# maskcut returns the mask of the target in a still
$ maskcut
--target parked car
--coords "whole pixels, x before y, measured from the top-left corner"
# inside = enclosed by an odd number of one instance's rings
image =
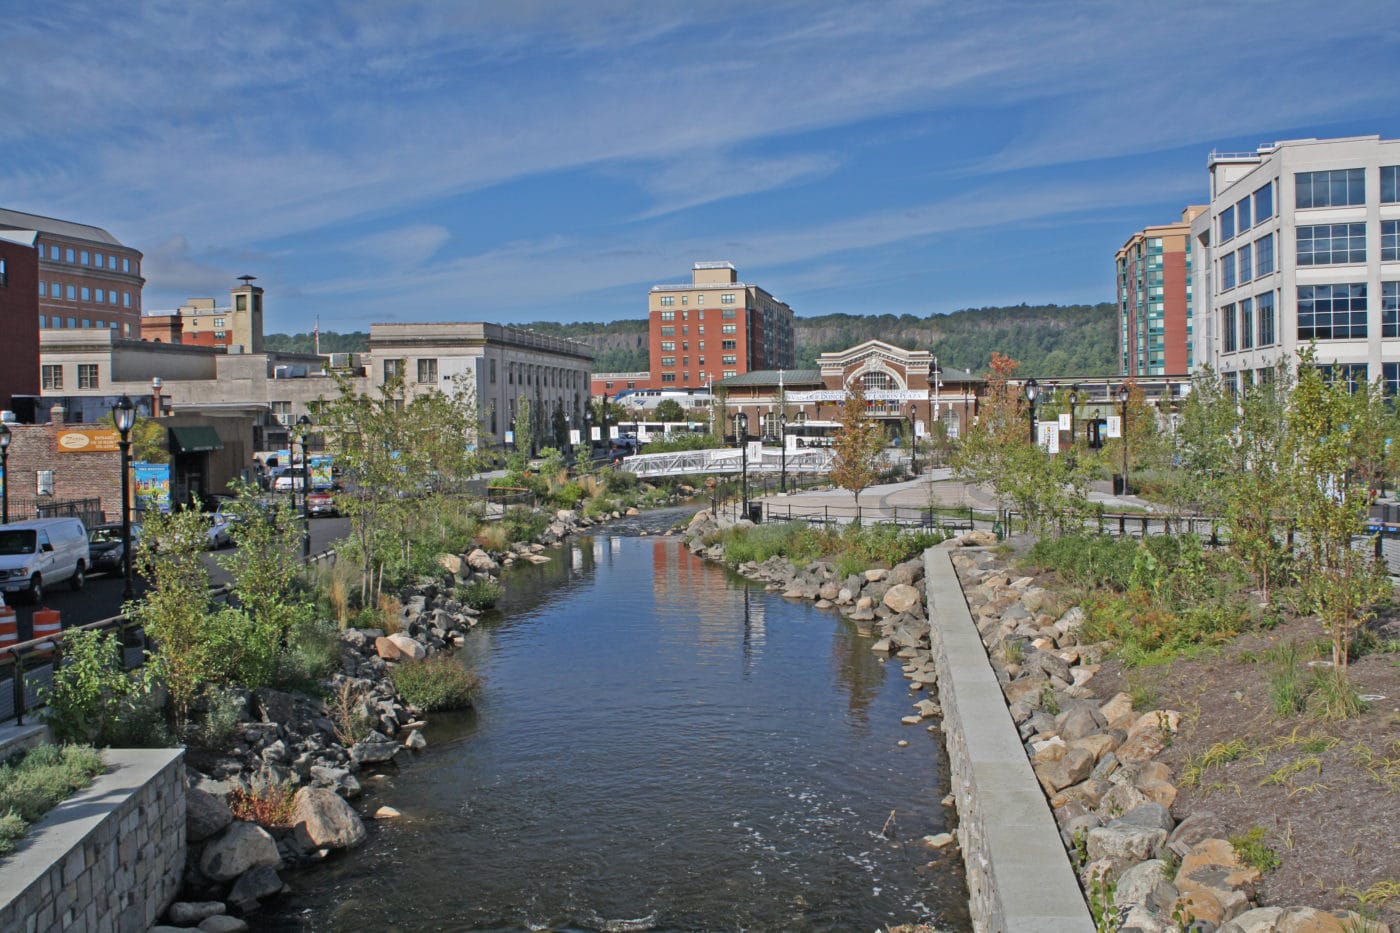
[[[89,571],[94,572],[121,572],[123,564],[122,523],[117,522],[97,525],[88,530]],[[131,523],[131,542],[134,554],[140,535],[140,523]]]
[[[207,535],[206,547],[211,550],[223,548],[232,545],[232,540],[229,529],[229,523],[221,513],[212,513],[210,517],[210,525]]]
[[[312,490],[307,497],[306,508],[309,515],[314,516],[333,516],[339,514],[333,489],[321,488]]]
[[[23,592],[32,603],[42,602],[44,587],[67,580],[73,590],[82,590],[89,561],[87,531],[79,518],[52,518],[16,522],[0,526],[0,592]]]

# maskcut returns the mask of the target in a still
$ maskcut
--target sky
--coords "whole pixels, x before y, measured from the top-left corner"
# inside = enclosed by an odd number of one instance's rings
[[[221,297],[246,273],[265,288],[268,332],[367,330],[371,322],[481,320],[513,324],[644,318],[651,284],[688,282],[693,261],[725,260],[804,316],[832,313],[924,315],[992,305],[1113,301],[1113,252],[1142,226],[1176,221],[1185,205],[1205,202],[1210,151],[1248,151],[1279,139],[1400,133],[1400,18],[1378,0],[1128,3],[1091,0],[826,2],[621,0],[432,2],[149,2],[126,4],[0,0],[0,206],[97,225],[144,253],[145,308],[172,308],[191,297]]]

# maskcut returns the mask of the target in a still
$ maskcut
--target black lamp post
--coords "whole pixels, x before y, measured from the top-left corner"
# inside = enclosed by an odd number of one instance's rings
[[[1079,398],[1080,386],[1076,384],[1070,387],[1068,398],[1070,410],[1070,434],[1071,448],[1076,447],[1077,440],[1075,432],[1076,428],[1075,424],[1076,418],[1077,403]]]
[[[309,501],[310,485],[310,469],[308,451],[309,432],[311,425],[311,421],[308,415],[304,414],[297,419],[302,457],[302,497],[304,530],[303,535],[303,558],[310,558],[311,547]]]
[[[592,429],[593,415],[591,406],[585,405],[585,409],[583,413],[584,429],[584,444],[588,452],[588,458],[591,464],[594,456],[593,441],[591,433]]]
[[[780,431],[780,492],[786,494],[786,432],[787,418],[786,414],[781,414],[778,420]]]
[[[1128,466],[1128,407],[1129,391],[1127,385],[1121,385],[1118,390],[1117,397],[1121,407],[1121,424],[1120,428],[1122,437],[1123,449],[1122,480],[1123,494],[1129,495]]]
[[[130,433],[135,421],[135,408],[129,396],[123,395],[113,407],[113,419],[119,434],[120,466],[121,470],[122,560],[124,585],[123,600],[128,601],[134,598],[131,564],[131,519],[130,496]]]
[[[917,450],[916,419],[917,411],[916,404],[911,402],[909,409],[910,433],[911,467],[911,474],[916,478],[918,474],[917,461]]]
[[[0,423],[0,524],[8,524],[8,491],[9,487],[7,462],[8,458],[8,449],[12,440],[12,433],[7,425]]]
[[[747,517],[749,507],[747,477],[747,440],[748,416],[742,412],[735,415],[735,428],[736,440],[741,450],[741,496],[743,512],[743,516]]]
[[[1032,377],[1024,384],[1024,393],[1029,405],[1029,417],[1030,439],[1033,446],[1036,442],[1036,401],[1038,393],[1038,381]]]

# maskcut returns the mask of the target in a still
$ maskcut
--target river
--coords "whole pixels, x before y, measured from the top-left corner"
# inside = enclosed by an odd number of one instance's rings
[[[255,921],[256,928],[295,930],[438,930],[877,931],[890,924],[923,920],[945,930],[970,929],[961,862],[956,854],[925,849],[918,840],[947,828],[945,757],[934,735],[899,721],[913,702],[895,660],[881,663],[850,625],[808,603],[786,600],[689,554],[675,537],[639,536],[635,525],[616,527],[549,553],[553,562],[510,571],[500,611],[472,631],[465,652],[485,681],[474,711],[431,716],[428,749],[402,770],[366,784],[365,810],[388,804],[404,813],[400,820],[374,822],[366,845],[285,877],[294,891]]]

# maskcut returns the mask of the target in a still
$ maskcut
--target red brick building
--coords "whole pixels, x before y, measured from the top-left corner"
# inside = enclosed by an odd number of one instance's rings
[[[36,506],[84,500],[97,500],[101,511],[112,521],[120,517],[121,456],[119,451],[92,452],[67,450],[58,444],[58,435],[86,429],[100,432],[110,427],[103,424],[11,424],[12,439],[8,454],[6,479],[9,513],[12,521],[34,517]]]
[[[0,408],[26,414],[30,405],[23,400],[39,396],[39,338],[38,296],[39,266],[36,246],[37,234],[31,231],[0,231],[0,360]]]
[[[1115,256],[1119,317],[1120,374],[1126,376],[1184,375],[1194,367],[1191,357],[1192,330],[1191,309],[1192,246],[1190,236],[1191,222],[1208,208],[1201,206],[1187,207],[1178,223],[1148,227],[1132,235]]]
[[[35,244],[38,254],[38,328],[112,328],[125,338],[139,338],[142,291],[141,252],[124,245],[108,232],[94,226],[0,208],[0,230],[31,231],[38,235]]]

